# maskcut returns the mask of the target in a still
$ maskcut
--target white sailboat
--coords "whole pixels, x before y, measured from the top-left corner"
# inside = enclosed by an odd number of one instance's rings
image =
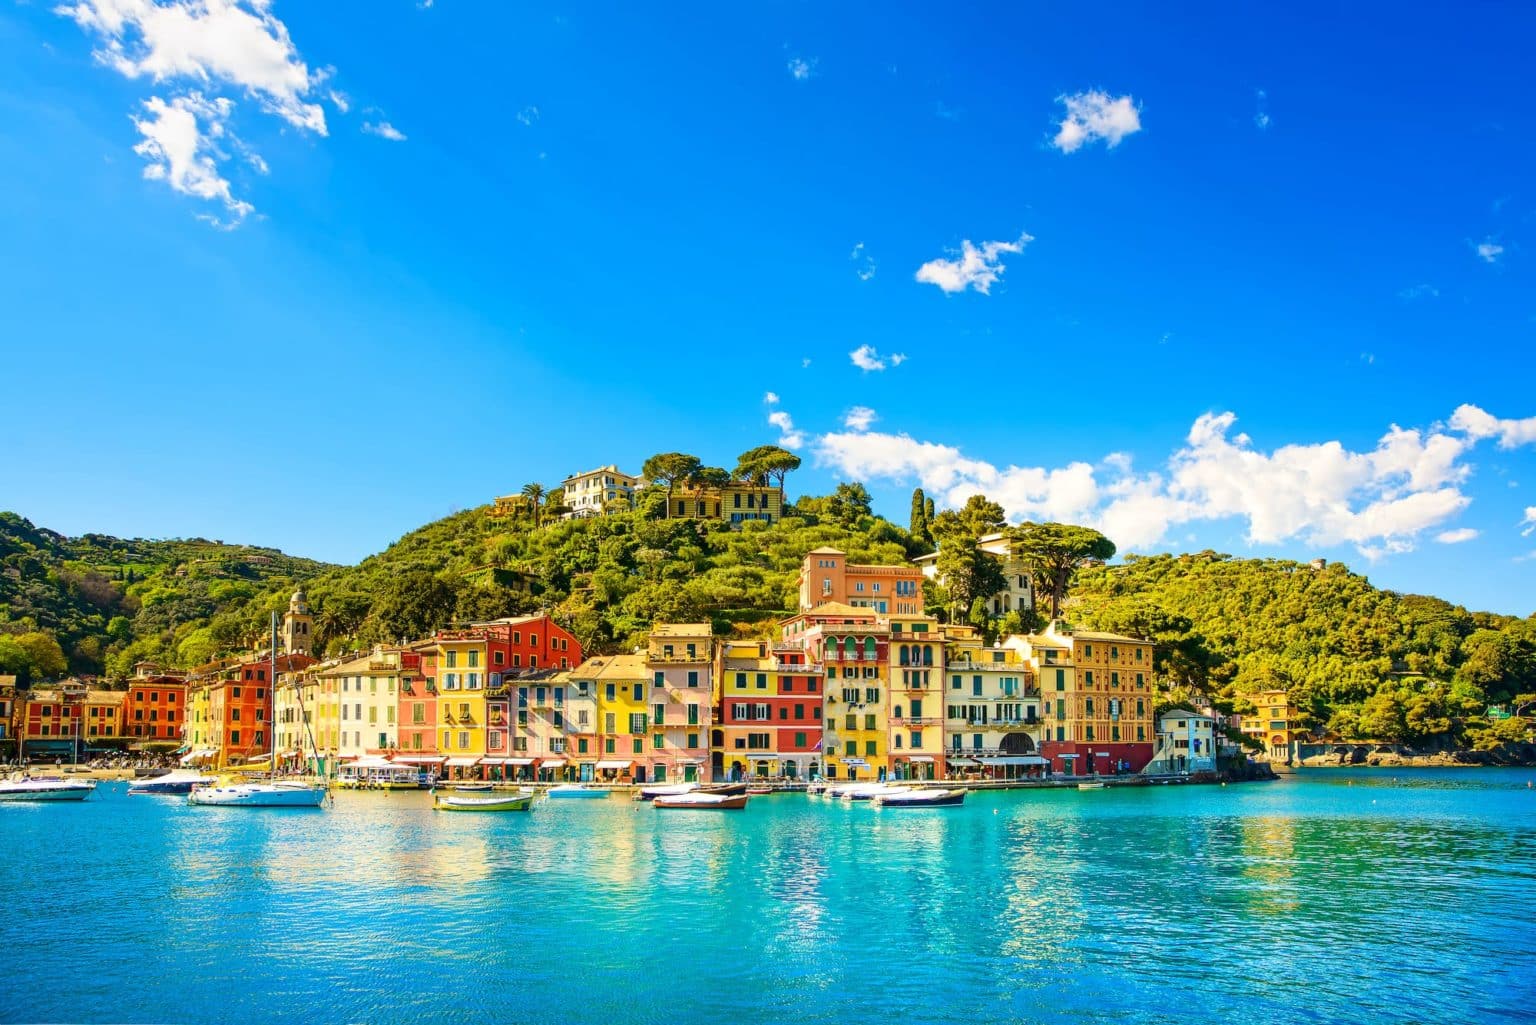
[[[193,805],[227,807],[303,807],[308,808],[321,807],[329,795],[329,789],[323,784],[315,784],[301,780],[274,780],[242,782],[210,786],[194,786],[188,795],[188,802]],[[277,616],[274,611],[271,620],[271,650],[269,679],[274,695],[277,681]],[[273,736],[272,771],[275,776],[277,764],[277,743]]]

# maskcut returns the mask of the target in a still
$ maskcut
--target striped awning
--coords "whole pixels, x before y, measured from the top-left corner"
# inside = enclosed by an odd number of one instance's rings
[[[471,767],[479,763],[482,760],[477,756],[473,757],[452,757],[448,758],[446,764],[450,767]]]

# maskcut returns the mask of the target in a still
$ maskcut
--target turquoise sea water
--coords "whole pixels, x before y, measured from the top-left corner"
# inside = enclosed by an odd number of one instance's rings
[[[329,811],[262,811],[188,807],[183,799],[131,797],[107,784],[83,805],[0,805],[0,922],[12,954],[0,978],[0,1020],[68,1022],[419,1022],[600,1023],[1001,1022],[1432,1022],[1532,1020],[1536,1011],[1536,772],[1511,770],[1308,771],[1276,784],[975,794],[960,809],[900,811],[782,796],[754,799],[743,813],[663,812],[623,799],[541,802],[530,815],[435,814],[425,794],[340,793]]]

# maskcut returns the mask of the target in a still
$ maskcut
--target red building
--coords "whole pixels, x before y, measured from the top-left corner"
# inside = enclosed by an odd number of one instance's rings
[[[182,737],[186,714],[186,683],[181,677],[154,676],[134,679],[126,695],[124,706],[124,735],[134,747],[141,747],[153,743],[174,745]]]
[[[273,736],[273,699],[272,660],[262,659],[241,663],[222,672],[220,679],[210,685],[210,710],[222,736],[221,759],[223,765],[237,765],[271,753]],[[304,654],[278,656],[275,667],[277,675],[298,672],[316,663],[316,659]]]
[[[580,665],[583,658],[581,645],[572,634],[554,623],[549,616],[541,614],[507,618],[471,625],[472,629],[484,631],[489,687],[498,686],[497,676],[515,676],[525,672],[547,669],[569,669]]]
[[[757,777],[807,778],[820,771],[822,734],[822,683],[819,668],[810,664],[804,651],[793,645],[774,645],[771,653],[762,642],[725,641],[721,647],[719,703],[712,732],[711,771],[714,779]]]

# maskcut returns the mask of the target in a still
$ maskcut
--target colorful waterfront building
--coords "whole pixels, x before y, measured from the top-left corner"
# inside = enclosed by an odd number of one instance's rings
[[[588,734],[581,748],[584,754],[594,750],[590,736],[596,711],[589,697],[585,702],[575,701],[570,669],[545,669],[527,672],[515,678],[505,677],[501,687],[491,691],[488,697],[491,719],[487,764],[504,766],[506,778],[551,782],[568,778],[568,756],[572,738],[582,731]],[[498,760],[495,754],[496,707],[504,701],[508,710],[508,741],[505,758]]]
[[[50,688],[28,690],[24,702],[19,696],[16,701],[23,706],[19,731],[22,756],[27,759],[75,760],[79,758],[83,742],[83,728],[86,687],[77,681],[69,680]]]
[[[401,672],[398,695],[397,734],[399,751],[394,760],[418,765],[430,771],[436,769],[445,757],[438,749],[436,658],[428,649],[430,645],[411,645],[400,651]]]
[[[1169,709],[1157,719],[1156,747],[1153,757],[1142,771],[1147,774],[1184,774],[1217,771],[1217,748],[1216,721],[1213,716],[1184,709]]]
[[[339,660],[332,659],[289,674],[279,674],[273,696],[273,728],[278,767],[285,771],[306,771],[320,775],[327,771],[326,755],[323,750],[323,729],[317,721],[319,710],[322,705],[320,691],[322,683],[319,673],[338,664]],[[334,745],[330,756],[334,759]]]
[[[694,488],[680,486],[675,488],[667,504],[668,518],[721,521],[738,527],[748,522],[775,523],[782,518],[782,492],[778,487],[742,482],[732,482],[723,486]]]
[[[1048,765],[1040,752],[1045,724],[1041,716],[1041,698],[1033,669],[1017,647],[987,646],[977,630],[964,626],[951,626],[945,631],[948,644],[945,672],[944,710],[949,749],[949,765],[954,776],[975,775],[992,779],[1013,779],[1040,774]]]
[[[127,692],[90,689],[86,691],[83,723],[84,739],[84,749],[82,753],[86,757],[106,749],[121,749],[124,745],[124,715]]]
[[[752,778],[808,779],[820,775],[823,704],[821,666],[810,661],[798,645],[757,641],[721,641],[718,659],[717,707],[711,747],[711,774],[714,780]]]
[[[917,615],[891,615],[886,621],[891,632],[886,665],[888,716],[888,774],[895,779],[929,780],[942,779],[946,774],[944,698],[945,648],[941,625],[935,618]]]
[[[0,757],[8,758],[14,754],[14,746],[18,732],[17,727],[18,713],[16,695],[16,676],[11,674],[0,674]]]
[[[495,686],[504,678],[547,669],[570,669],[582,662],[582,648],[575,636],[557,624],[546,614],[539,613],[469,624],[468,629],[482,632],[486,648],[486,671],[491,675],[487,685]]]
[[[124,732],[133,747],[140,750],[172,749],[180,746],[185,725],[187,685],[181,676],[157,675],[137,675],[130,681],[123,708]]]
[[[700,781],[711,758],[710,734],[715,692],[715,643],[710,623],[656,623],[648,636],[645,662],[650,684],[648,696],[649,738],[646,754],[649,778],[653,781]]]
[[[582,760],[584,779],[589,770],[598,781],[648,782],[649,760],[646,755],[646,742],[649,735],[647,701],[650,678],[644,653],[632,653],[587,660],[573,675],[576,680],[590,682],[595,698],[598,749],[589,760]]]
[[[640,478],[620,471],[614,463],[591,471],[575,474],[565,479],[562,485],[563,503],[567,510],[563,518],[588,517],[603,515],[618,502],[633,502],[635,491],[644,484]]]
[[[487,685],[487,648],[486,633],[482,628],[438,630],[433,638],[436,657],[438,742],[439,752],[447,757],[444,766],[446,778],[478,778],[480,773],[473,771],[485,754],[486,693]]]
[[[845,552],[829,547],[819,547],[808,552],[802,563],[798,581],[799,610],[803,612],[827,603],[836,603],[869,610],[882,615],[919,616],[923,614],[922,569],[912,565],[877,565],[849,564]]]
[[[1082,774],[1103,774],[1140,771],[1151,759],[1154,747],[1152,658],[1154,647],[1152,641],[1109,633],[1067,631],[1055,622],[1042,634],[1009,636],[1003,645],[1018,651],[1034,671],[1042,697],[1045,731],[1041,754],[1050,761],[1052,771]]]
[[[269,657],[256,657],[219,671],[207,684],[207,734],[216,746],[212,761],[216,767],[234,766],[252,763],[272,755],[273,749],[272,723],[274,702],[275,675],[299,672],[318,661],[306,654],[283,654],[274,660]]]
[[[1269,760],[1285,762],[1291,759],[1294,742],[1299,734],[1299,709],[1291,703],[1285,689],[1268,689],[1243,695],[1255,706],[1255,713],[1241,715],[1237,724],[1243,735],[1258,742]]]
[[[333,723],[337,737],[334,747],[335,756],[344,761],[368,755],[392,754],[398,747],[397,715],[401,677],[406,672],[401,665],[401,649],[378,646],[367,654],[328,666],[315,674],[321,684],[320,692],[335,702],[325,701],[323,705],[335,708],[337,713]]]
[[[890,627],[871,610],[829,601],[782,622],[783,641],[799,646],[809,661],[824,665],[823,724],[823,767],[828,779],[885,779],[888,774],[888,668]]]

